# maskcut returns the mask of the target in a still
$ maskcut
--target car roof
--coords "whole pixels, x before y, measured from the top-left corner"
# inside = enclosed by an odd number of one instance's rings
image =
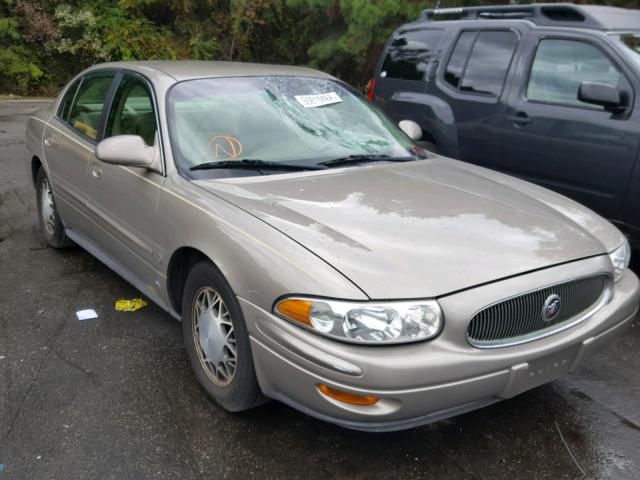
[[[506,20],[513,20],[526,21],[537,26],[546,26],[591,29],[608,31],[635,30],[640,30],[640,10],[596,5],[578,5],[566,3],[538,3],[540,4],[486,6],[436,9],[428,9],[423,11],[417,21],[405,26],[415,26],[429,24],[436,25],[454,23],[458,24],[465,21],[474,20],[489,22],[494,25]],[[447,19],[442,21],[436,20],[443,17]]]
[[[123,69],[135,71],[143,74],[153,72],[170,77],[177,81],[192,79],[214,77],[257,76],[296,76],[322,78],[334,78],[327,74],[311,68],[252,63],[217,61],[199,61],[177,60],[175,61],[128,61],[103,63],[96,65],[85,72],[100,69]]]

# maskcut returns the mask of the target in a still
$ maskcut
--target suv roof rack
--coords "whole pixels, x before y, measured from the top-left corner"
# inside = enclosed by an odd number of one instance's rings
[[[507,20],[520,19],[528,20],[537,25],[552,26],[566,26],[601,29],[610,29],[611,26],[600,20],[606,20],[599,14],[610,14],[612,9],[624,12],[632,12],[634,11],[609,7],[581,6],[565,3],[540,4],[484,6],[428,9],[422,11],[419,20],[426,21],[432,21],[437,19],[450,20],[497,19]]]

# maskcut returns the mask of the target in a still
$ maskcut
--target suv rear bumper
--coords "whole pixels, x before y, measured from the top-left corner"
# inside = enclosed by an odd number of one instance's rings
[[[310,415],[348,428],[372,431],[387,431],[408,428],[454,416],[519,394],[572,372],[629,326],[637,313],[640,294],[640,285],[636,276],[630,271],[616,284],[613,299],[589,319],[563,332],[522,345],[490,350],[478,349],[456,339],[456,319],[449,318],[445,328],[454,332],[431,341],[401,346],[356,346],[330,340],[297,327],[244,300],[240,302],[248,324],[258,380],[264,393]],[[380,397],[380,402],[371,406],[358,406],[339,402],[326,396],[318,390],[318,383],[359,395],[372,395]],[[447,307],[476,296],[464,292],[440,301],[446,316]],[[515,279],[498,282],[502,291],[506,284],[518,283]],[[496,284],[473,290],[494,289]],[[542,280],[547,274],[537,275]],[[562,271],[565,267],[550,269]]]

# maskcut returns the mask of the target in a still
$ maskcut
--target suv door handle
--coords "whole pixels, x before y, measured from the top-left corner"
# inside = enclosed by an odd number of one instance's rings
[[[532,119],[524,112],[519,112],[515,115],[509,116],[506,118],[511,122],[517,127],[521,127],[530,123],[531,123]]]

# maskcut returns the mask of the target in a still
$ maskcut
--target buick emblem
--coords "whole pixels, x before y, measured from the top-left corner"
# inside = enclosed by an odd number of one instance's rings
[[[542,317],[544,322],[550,322],[556,318],[559,314],[561,309],[561,300],[560,296],[556,294],[551,294],[546,300],[542,312]]]

